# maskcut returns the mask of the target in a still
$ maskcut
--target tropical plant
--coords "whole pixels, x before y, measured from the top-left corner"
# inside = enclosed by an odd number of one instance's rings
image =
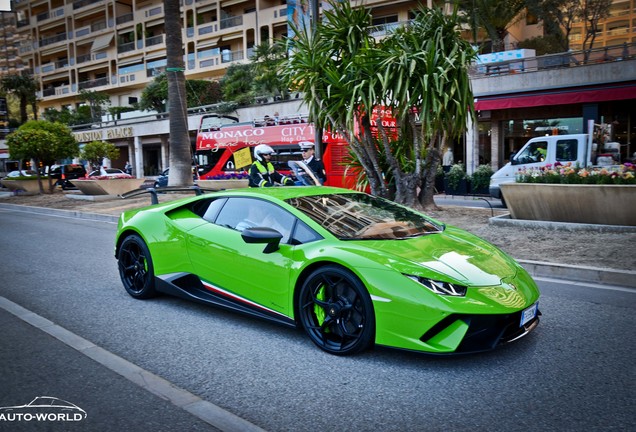
[[[75,110],[71,110],[66,107],[61,108],[59,111],[52,107],[46,108],[42,116],[44,120],[51,122],[57,122],[69,125],[85,125],[92,122],[92,116],[90,107],[86,105],[82,105]]]
[[[371,16],[366,8],[353,9],[348,2],[334,3],[332,8],[324,11],[325,18],[317,24],[314,34],[291,25],[296,36],[290,42],[293,51],[286,68],[287,79],[302,92],[312,120],[319,126],[326,126],[344,136],[362,169],[373,194],[394,199],[400,203],[416,207],[434,207],[435,176],[441,157],[440,152],[446,141],[459,135],[465,128],[466,121],[474,112],[467,70],[475,51],[458,35],[457,11],[447,15],[436,9],[420,8],[408,25],[400,28],[378,43],[370,34]],[[395,127],[387,128],[381,122],[388,117],[394,119]]]
[[[257,94],[261,94],[279,96],[286,98],[289,92],[289,86],[287,81],[284,76],[279,73],[288,57],[288,53],[284,44],[278,41],[271,44],[265,42],[255,47],[255,54],[252,60],[253,68],[255,77],[254,82]]]
[[[233,64],[229,66],[225,75],[221,81],[221,88],[223,96],[223,100],[229,102],[235,102],[240,106],[246,106],[252,104],[254,100],[254,91],[253,84],[255,77],[253,64]]]
[[[192,161],[192,150],[189,137],[187,113],[186,89],[184,72],[185,68],[181,18],[179,0],[164,0],[166,44],[167,63],[166,70],[168,85],[168,101],[170,140],[170,154],[169,158],[170,166],[169,186],[185,186],[193,184],[191,169]]]
[[[163,73],[157,76],[149,83],[146,86],[143,90],[138,105],[139,109],[148,111],[152,110],[158,113],[162,113],[166,112],[166,102],[168,98],[168,84],[166,75]]]
[[[37,119],[36,92],[38,89],[37,83],[31,75],[16,75],[6,75],[0,78],[0,87],[5,93],[13,95],[19,99],[20,111],[20,124],[25,124],[28,120],[27,107],[30,105],[32,109],[34,119]]]
[[[79,152],[79,146],[68,127],[64,124],[39,120],[31,120],[21,126],[14,132],[7,136],[7,143],[11,159],[34,159],[40,189],[40,193],[44,192],[38,167],[42,164],[50,171],[53,164],[58,160],[77,156]],[[49,176],[49,191],[53,190],[53,184]]]
[[[523,18],[523,13],[526,6],[525,0],[459,0],[460,8],[471,18],[464,21],[474,28],[472,33],[476,35],[479,29],[485,30],[491,40],[492,48],[492,52],[497,52],[505,50],[504,40],[508,33],[509,28]]]
[[[90,109],[91,118],[91,122],[100,122],[106,106],[111,104],[110,98],[108,94],[91,90],[86,90],[84,89],[79,91],[78,98],[80,101],[87,102]]]
[[[584,28],[582,45],[584,52],[584,61],[588,60],[589,52],[593,47],[595,39],[599,31],[599,20],[609,17],[612,0],[525,0],[529,12],[536,16],[543,24],[545,36],[557,35],[564,53],[569,50],[569,37],[572,30],[577,23],[583,23]]]
[[[120,151],[114,144],[104,141],[91,141],[83,146],[80,153],[80,158],[88,161],[93,169],[99,169],[103,164],[104,158],[112,159],[116,159],[119,157]]]

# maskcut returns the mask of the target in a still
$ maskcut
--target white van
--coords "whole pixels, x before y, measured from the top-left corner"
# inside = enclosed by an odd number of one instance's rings
[[[510,162],[505,165],[491,176],[489,191],[494,198],[503,199],[499,185],[506,182],[514,182],[517,173],[522,169],[539,168],[557,162],[562,164],[571,163],[582,167],[591,165],[592,142],[588,134],[573,134],[571,135],[560,135],[536,137],[529,140],[520,151],[513,155]]]

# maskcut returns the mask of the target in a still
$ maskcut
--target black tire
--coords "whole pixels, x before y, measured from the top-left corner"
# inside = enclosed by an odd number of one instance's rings
[[[318,269],[311,273],[302,286],[298,299],[298,305],[299,320],[311,340],[320,348],[329,353],[337,355],[351,355],[365,350],[372,344],[375,334],[375,323],[373,307],[369,294],[360,280],[350,272],[338,266],[330,265]]]
[[[129,235],[122,243],[118,255],[118,266],[121,280],[128,294],[137,299],[146,299],[154,297],[158,294],[155,289],[154,269],[150,253],[148,248],[144,241],[137,235]]]

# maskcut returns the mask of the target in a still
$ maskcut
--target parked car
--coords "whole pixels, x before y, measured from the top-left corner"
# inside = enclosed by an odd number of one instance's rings
[[[96,170],[91,172],[88,177],[107,176],[129,176],[123,170],[115,168],[106,168],[108,169],[104,169],[105,173],[105,174],[100,170]]]
[[[319,348],[336,355],[353,354],[377,344],[396,348],[440,354],[465,353],[488,350],[519,339],[532,331],[539,322],[539,289],[526,270],[516,261],[494,246],[470,233],[429,218],[418,212],[387,200],[351,190],[317,186],[234,189],[191,197],[124,212],[119,219],[115,250],[121,281],[129,295],[137,299],[147,299],[161,292],[237,311],[290,326],[299,326]]]
[[[155,188],[163,187],[167,187],[168,186],[169,174],[170,168],[166,168],[155,180],[154,185]],[[193,180],[196,180],[196,173],[195,175],[193,171]]]
[[[156,188],[163,187],[167,187],[169,178],[169,167],[162,172],[160,176],[158,176],[154,183],[154,187]]]
[[[83,165],[79,164],[67,164],[65,165],[60,165],[52,167],[50,171],[50,177],[56,180],[55,185],[60,185],[64,189],[74,186],[70,180],[86,177],[86,171]]]

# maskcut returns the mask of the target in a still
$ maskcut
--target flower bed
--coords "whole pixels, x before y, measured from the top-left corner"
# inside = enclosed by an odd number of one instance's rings
[[[516,174],[516,183],[537,183],[560,184],[628,184],[636,184],[636,177],[635,166],[629,162],[619,166],[583,168],[574,166],[570,163],[563,165],[558,162],[553,165],[549,164],[541,168],[522,169]]]
[[[225,189],[244,188],[248,187],[249,174],[245,172],[243,173],[237,173],[208,176],[202,178],[196,181],[196,184],[203,189]]]

